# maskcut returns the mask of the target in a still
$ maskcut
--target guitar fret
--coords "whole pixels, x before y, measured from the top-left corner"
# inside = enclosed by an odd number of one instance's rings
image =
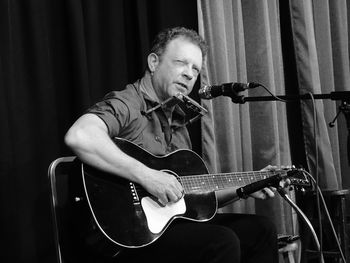
[[[280,171],[263,171],[247,172],[225,173],[214,174],[194,175],[190,175],[181,177],[180,179],[186,192],[206,192],[215,191],[231,187],[238,187],[246,185],[257,181],[262,180],[275,175],[279,173],[284,175],[285,171],[278,170]]]

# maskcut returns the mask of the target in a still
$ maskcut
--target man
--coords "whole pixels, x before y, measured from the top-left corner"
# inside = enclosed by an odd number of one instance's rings
[[[129,140],[155,155],[164,155],[179,149],[190,149],[191,145],[188,132],[184,125],[183,115],[177,106],[160,107],[146,115],[145,112],[179,93],[187,95],[191,92],[201,70],[207,49],[205,42],[195,31],[183,28],[172,28],[162,32],[156,37],[151,51],[147,58],[148,67],[143,77],[133,84],[127,86],[125,90],[108,94],[103,100],[92,107],[76,121],[66,134],[65,142],[83,162],[102,170],[141,185],[148,192],[163,206],[178,202],[183,196],[183,187],[173,175],[153,169],[126,154],[117,147],[111,138],[120,137]],[[156,241],[142,248],[125,250],[118,256],[118,262],[134,262],[138,258],[152,262],[277,262],[277,237],[275,227],[266,218],[254,215],[219,214],[207,223],[200,223],[189,221],[175,221],[169,227]],[[215,192],[220,206],[238,197],[234,188]],[[275,193],[267,188],[254,194],[258,198],[272,197]]]

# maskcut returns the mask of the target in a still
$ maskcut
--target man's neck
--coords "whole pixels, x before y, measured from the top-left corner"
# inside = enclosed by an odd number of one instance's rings
[[[160,102],[160,101],[156,93],[152,83],[151,75],[149,71],[146,71],[143,78],[141,80],[141,90],[152,100],[156,102]]]
[[[141,84],[140,87],[142,92],[146,94],[152,100],[156,102],[161,103],[161,102],[156,93],[152,83],[151,75],[149,71],[146,71],[144,76],[141,80]],[[174,109],[174,105],[173,107],[163,107],[163,110],[166,115],[168,119],[171,119],[172,113]]]

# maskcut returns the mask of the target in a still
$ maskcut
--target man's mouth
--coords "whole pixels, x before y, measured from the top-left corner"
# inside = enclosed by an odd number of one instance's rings
[[[182,91],[187,92],[188,88],[187,85],[186,85],[182,83],[178,82],[176,83],[179,88],[180,86],[181,91],[184,90]]]

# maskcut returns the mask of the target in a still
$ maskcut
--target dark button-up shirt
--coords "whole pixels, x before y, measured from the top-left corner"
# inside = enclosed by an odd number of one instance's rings
[[[153,154],[159,156],[164,155],[179,149],[190,149],[191,145],[190,138],[187,130],[184,125],[185,121],[185,117],[183,112],[177,104],[171,115],[170,121],[161,107],[145,115],[148,110],[153,108],[158,104],[151,82],[147,76],[133,84],[127,85],[125,89],[121,91],[113,91],[106,95],[103,100],[97,103],[90,108],[87,112],[95,114],[103,120],[107,127],[110,138],[117,137],[127,139]]]

